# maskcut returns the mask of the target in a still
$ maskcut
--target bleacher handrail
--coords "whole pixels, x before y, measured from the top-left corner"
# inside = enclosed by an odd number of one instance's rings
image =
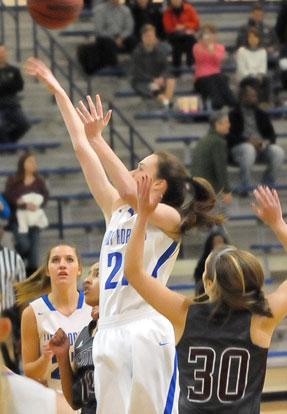
[[[114,126],[113,117],[111,119],[109,124],[110,138],[110,145],[113,150],[114,148],[114,136],[116,135],[119,140],[124,146],[126,148],[130,151],[130,169],[134,169],[136,164],[141,158],[135,150],[134,142],[136,138],[144,147],[147,152],[150,153],[154,152],[153,148],[139,132],[135,128],[133,125],[127,118],[119,109],[118,107],[111,102],[109,102],[109,107],[123,122],[128,128],[129,132],[129,138],[127,141]]]

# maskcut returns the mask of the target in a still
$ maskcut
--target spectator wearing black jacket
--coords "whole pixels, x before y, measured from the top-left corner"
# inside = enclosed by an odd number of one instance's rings
[[[240,90],[239,101],[239,105],[229,112],[230,128],[229,133],[227,137],[230,157],[232,161],[240,166],[240,177],[242,186],[247,186],[251,185],[251,169],[256,161],[261,161],[268,164],[262,179],[262,183],[269,186],[273,186],[275,182],[284,159],[284,152],[282,148],[276,144],[276,136],[271,122],[267,113],[259,108],[257,94],[256,90],[251,86],[247,84],[243,84]],[[246,195],[245,190],[241,195]]]
[[[131,10],[133,16],[134,22],[134,34],[138,41],[142,40],[141,39],[141,29],[144,25],[149,24],[153,25],[156,30],[156,34],[157,38],[161,39],[161,40],[165,38],[165,33],[163,28],[162,19],[162,13],[160,9],[157,4],[153,3],[152,0],[134,0],[129,6]]]
[[[5,46],[0,42],[0,143],[8,143],[17,141],[30,129],[30,124],[27,118],[21,108],[17,94],[19,92],[23,89],[24,83],[20,72],[18,68],[11,65],[7,62],[7,55]]]

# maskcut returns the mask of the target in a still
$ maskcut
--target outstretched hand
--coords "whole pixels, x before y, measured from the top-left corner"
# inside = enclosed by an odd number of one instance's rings
[[[282,211],[279,198],[276,190],[272,189],[272,190],[267,187],[260,186],[254,190],[254,193],[257,203],[252,203],[252,207],[257,216],[265,223],[271,227],[273,227],[282,220]]]
[[[79,101],[80,108],[75,108],[78,114],[84,125],[85,131],[87,138],[91,142],[95,138],[100,135],[103,130],[108,124],[109,120],[110,120],[112,111],[110,109],[104,117],[103,110],[101,100],[99,95],[97,93],[96,98],[96,107],[91,97],[87,96],[88,105],[89,107],[89,111],[83,102],[84,101]]]
[[[63,330],[64,329],[59,328],[55,333],[51,339],[49,341],[49,347],[52,352],[58,357],[58,356],[62,356],[66,354],[68,352],[70,344],[69,338]]]
[[[30,57],[26,62],[24,65],[24,69],[25,73],[35,77],[46,85],[49,91],[53,94],[54,94],[59,90],[61,89],[61,86],[51,71],[46,65],[44,62],[39,59],[34,57]]]
[[[138,199],[137,204],[137,212],[139,215],[147,217],[153,212],[162,198],[161,194],[152,194],[151,192],[153,181],[151,177],[145,174],[137,179],[137,195]]]

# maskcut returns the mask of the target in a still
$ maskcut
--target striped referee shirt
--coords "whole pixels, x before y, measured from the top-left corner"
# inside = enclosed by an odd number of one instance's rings
[[[24,263],[20,255],[13,250],[0,246],[0,286],[1,306],[2,310],[10,308],[16,303],[15,293],[13,285],[14,282],[23,281],[26,277],[26,272]]]

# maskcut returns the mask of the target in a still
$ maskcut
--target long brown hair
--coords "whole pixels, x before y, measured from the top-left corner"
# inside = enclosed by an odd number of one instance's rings
[[[26,160],[30,157],[35,157],[35,155],[33,152],[29,151],[21,155],[18,161],[16,173],[15,172],[14,178],[16,182],[23,182],[25,177],[25,169],[24,165]],[[34,174],[35,178],[39,176],[37,172],[35,170]]]
[[[206,277],[213,282],[209,293],[212,299],[214,298],[218,304],[214,313],[222,304],[226,305],[231,310],[249,310],[250,312],[269,317],[274,317],[271,311],[262,289],[264,282],[264,273],[261,265],[253,254],[247,251],[238,249],[232,246],[220,246],[213,251],[207,260],[206,270],[207,272]]]
[[[61,242],[51,247],[48,251],[46,255],[46,259],[45,264],[41,265],[34,273],[25,280],[20,282],[14,283],[14,285],[16,292],[17,303],[20,305],[30,300],[51,292],[51,286],[50,277],[47,276],[47,269],[51,254],[51,251],[55,248],[61,246],[68,246],[74,249],[79,265],[81,266],[80,256],[76,248],[73,244],[62,241]]]
[[[205,179],[198,177],[190,177],[182,163],[176,156],[167,152],[161,151],[154,153],[158,156],[157,169],[157,178],[164,179],[167,184],[167,189],[162,198],[162,202],[175,208],[179,211],[181,215],[180,234],[183,234],[196,227],[201,228],[208,228],[222,223],[224,219],[222,215],[212,213],[217,202],[216,194],[210,183]],[[189,192],[192,197],[191,201],[185,204],[184,203]]]

